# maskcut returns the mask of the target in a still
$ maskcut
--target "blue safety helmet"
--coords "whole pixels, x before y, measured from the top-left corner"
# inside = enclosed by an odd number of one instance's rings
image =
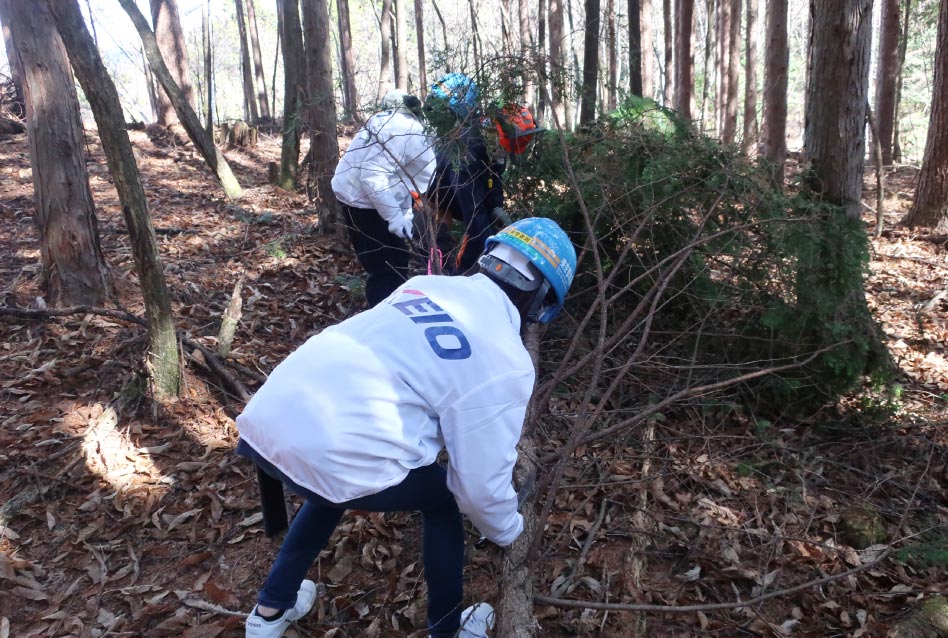
[[[528,321],[546,323],[554,319],[562,309],[566,294],[573,280],[576,266],[576,252],[569,238],[556,222],[548,218],[532,217],[514,222],[486,240],[485,251],[478,263],[486,274],[521,291],[536,291],[533,301],[526,314]],[[542,279],[530,275],[538,272]]]
[[[429,91],[429,100],[433,97],[445,101],[449,109],[461,120],[466,119],[474,109],[479,95],[478,87],[472,79],[463,73],[449,73],[441,78],[432,85]]]

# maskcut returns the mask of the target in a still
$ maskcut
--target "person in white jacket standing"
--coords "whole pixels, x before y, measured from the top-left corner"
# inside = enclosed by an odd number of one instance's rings
[[[342,208],[352,244],[360,263],[366,271],[365,294],[369,307],[375,306],[407,279],[410,253],[407,241],[412,238],[413,218],[413,192],[419,196],[427,191],[435,170],[434,137],[428,133],[423,121],[422,107],[418,98],[401,91],[389,91],[382,100],[382,110],[374,114],[357,134],[337,165],[332,182],[333,191]]]
[[[535,371],[520,335],[523,323],[551,321],[561,309],[576,266],[576,252],[563,230],[552,220],[536,217],[517,221],[489,239],[475,274],[466,277],[420,276],[409,279],[382,303],[316,335],[278,365],[237,419],[240,436],[237,452],[253,460],[261,470],[283,482],[304,498],[246,624],[247,638],[279,638],[290,623],[308,613],[317,594],[314,582],[304,578],[347,508],[370,511],[421,511],[423,528],[423,561],[428,590],[428,623],[431,638],[483,638],[492,622],[491,606],[482,604],[461,612],[464,535],[461,513],[466,514],[483,535],[502,547],[511,544],[524,529],[512,476],[526,407],[533,390]],[[446,468],[436,460],[443,448],[449,456]]]

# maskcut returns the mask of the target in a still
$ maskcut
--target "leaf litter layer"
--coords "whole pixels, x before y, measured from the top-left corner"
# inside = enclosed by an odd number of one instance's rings
[[[741,635],[881,635],[917,598],[948,588],[945,572],[948,467],[944,445],[948,303],[942,294],[948,274],[945,239],[897,229],[874,241],[866,293],[902,372],[896,384],[853,395],[804,422],[761,420],[730,402],[686,403],[621,436],[576,446],[563,466],[536,573],[538,594],[601,604],[709,605],[747,600],[864,565],[880,555],[882,545],[903,538],[899,552],[854,575],[746,607],[641,617],[627,612],[573,609],[541,602],[536,608],[543,635],[627,636],[640,621],[646,636]],[[124,635],[242,636],[241,612],[249,610],[277,547],[261,533],[253,472],[232,453],[240,404],[192,351],[184,361],[188,382],[181,402],[158,410],[144,400],[140,364],[146,340],[140,326],[89,314],[44,322],[5,318],[0,323],[0,379],[0,633],[13,636]],[[249,193],[239,206],[226,203],[189,149],[133,134],[181,331],[213,350],[221,315],[237,279],[244,273],[243,316],[230,358],[232,372],[251,388],[305,337],[361,309],[357,267],[347,247],[313,233],[304,198],[266,185],[264,165],[278,154],[278,140],[264,137],[258,148],[227,155]],[[313,615],[298,627],[303,636],[424,636],[424,584],[418,554],[418,521],[413,517],[354,513],[347,517],[313,571],[325,588]],[[38,250],[31,218],[32,190],[26,139],[22,135],[0,141],[1,288],[5,307],[36,307]],[[126,234],[101,153],[90,135],[90,170],[105,251],[115,276],[120,308],[140,315],[141,304]],[[500,551],[468,545],[467,596],[472,600],[496,597]],[[586,407],[582,394],[554,392],[546,429],[548,450],[562,449],[566,428]],[[876,513],[880,534],[863,550],[845,522],[853,511]],[[888,223],[896,222],[910,197],[913,173],[902,168],[888,180],[900,189],[888,199]]]

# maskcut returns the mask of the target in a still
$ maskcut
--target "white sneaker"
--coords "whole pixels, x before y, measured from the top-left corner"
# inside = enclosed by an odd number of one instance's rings
[[[493,607],[487,603],[479,603],[465,609],[461,615],[461,626],[457,634],[457,638],[489,638],[488,631],[493,629],[495,624],[495,613]]]
[[[307,614],[313,606],[316,598],[317,592],[316,584],[310,580],[305,580],[301,583],[294,608],[285,610],[283,614],[276,619],[268,621],[256,613],[257,608],[256,604],[247,618],[245,633],[245,638],[281,638],[291,622],[298,620]]]

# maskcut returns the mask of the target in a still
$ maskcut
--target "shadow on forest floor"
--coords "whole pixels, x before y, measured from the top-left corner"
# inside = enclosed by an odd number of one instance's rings
[[[547,528],[550,549],[537,571],[538,592],[548,595],[552,583],[570,581],[567,598],[678,605],[744,600],[863,564],[879,550],[858,551],[850,545],[840,521],[855,504],[878,513],[885,538],[915,536],[937,544],[948,537],[948,440],[945,430],[948,395],[948,253],[944,238],[895,227],[910,203],[915,171],[902,167],[889,176],[885,234],[873,242],[872,271],[865,290],[903,374],[896,387],[852,397],[806,423],[764,428],[723,406],[658,423],[647,476],[639,451],[616,440],[579,449]],[[186,359],[187,385],[181,401],[156,411],[144,402],[139,368],[145,341],[142,329],[94,316],[79,316],[47,323],[0,320],[0,581],[0,617],[9,622],[10,636],[120,635],[242,637],[241,613],[249,610],[276,550],[260,529],[251,468],[231,453],[237,438],[233,419],[240,409],[197,359]],[[279,158],[279,139],[263,136],[254,152],[227,151],[248,193],[239,205],[228,202],[188,147],[154,147],[145,134],[133,132],[180,329],[213,349],[221,312],[242,272],[244,312],[231,361],[264,375],[309,335],[360,310],[364,301],[346,287],[361,271],[335,238],[309,234],[304,197],[266,184],[266,163]],[[348,515],[312,574],[328,586],[316,609],[299,627],[302,636],[424,636],[425,588],[418,556],[418,525],[413,516]],[[771,600],[757,607],[649,617],[647,635],[879,635],[920,593],[946,587],[944,568],[900,555],[858,575]],[[0,140],[0,293],[6,306],[34,307],[40,293],[37,240],[31,217],[32,189],[26,137]],[[104,250],[113,269],[120,307],[141,315],[142,305],[123,221],[96,140],[89,136],[90,168]],[[544,636],[629,636],[627,615],[536,607]],[[472,600],[496,597],[499,550],[468,548],[467,597]],[[874,179],[867,172],[866,220],[873,231]]]

